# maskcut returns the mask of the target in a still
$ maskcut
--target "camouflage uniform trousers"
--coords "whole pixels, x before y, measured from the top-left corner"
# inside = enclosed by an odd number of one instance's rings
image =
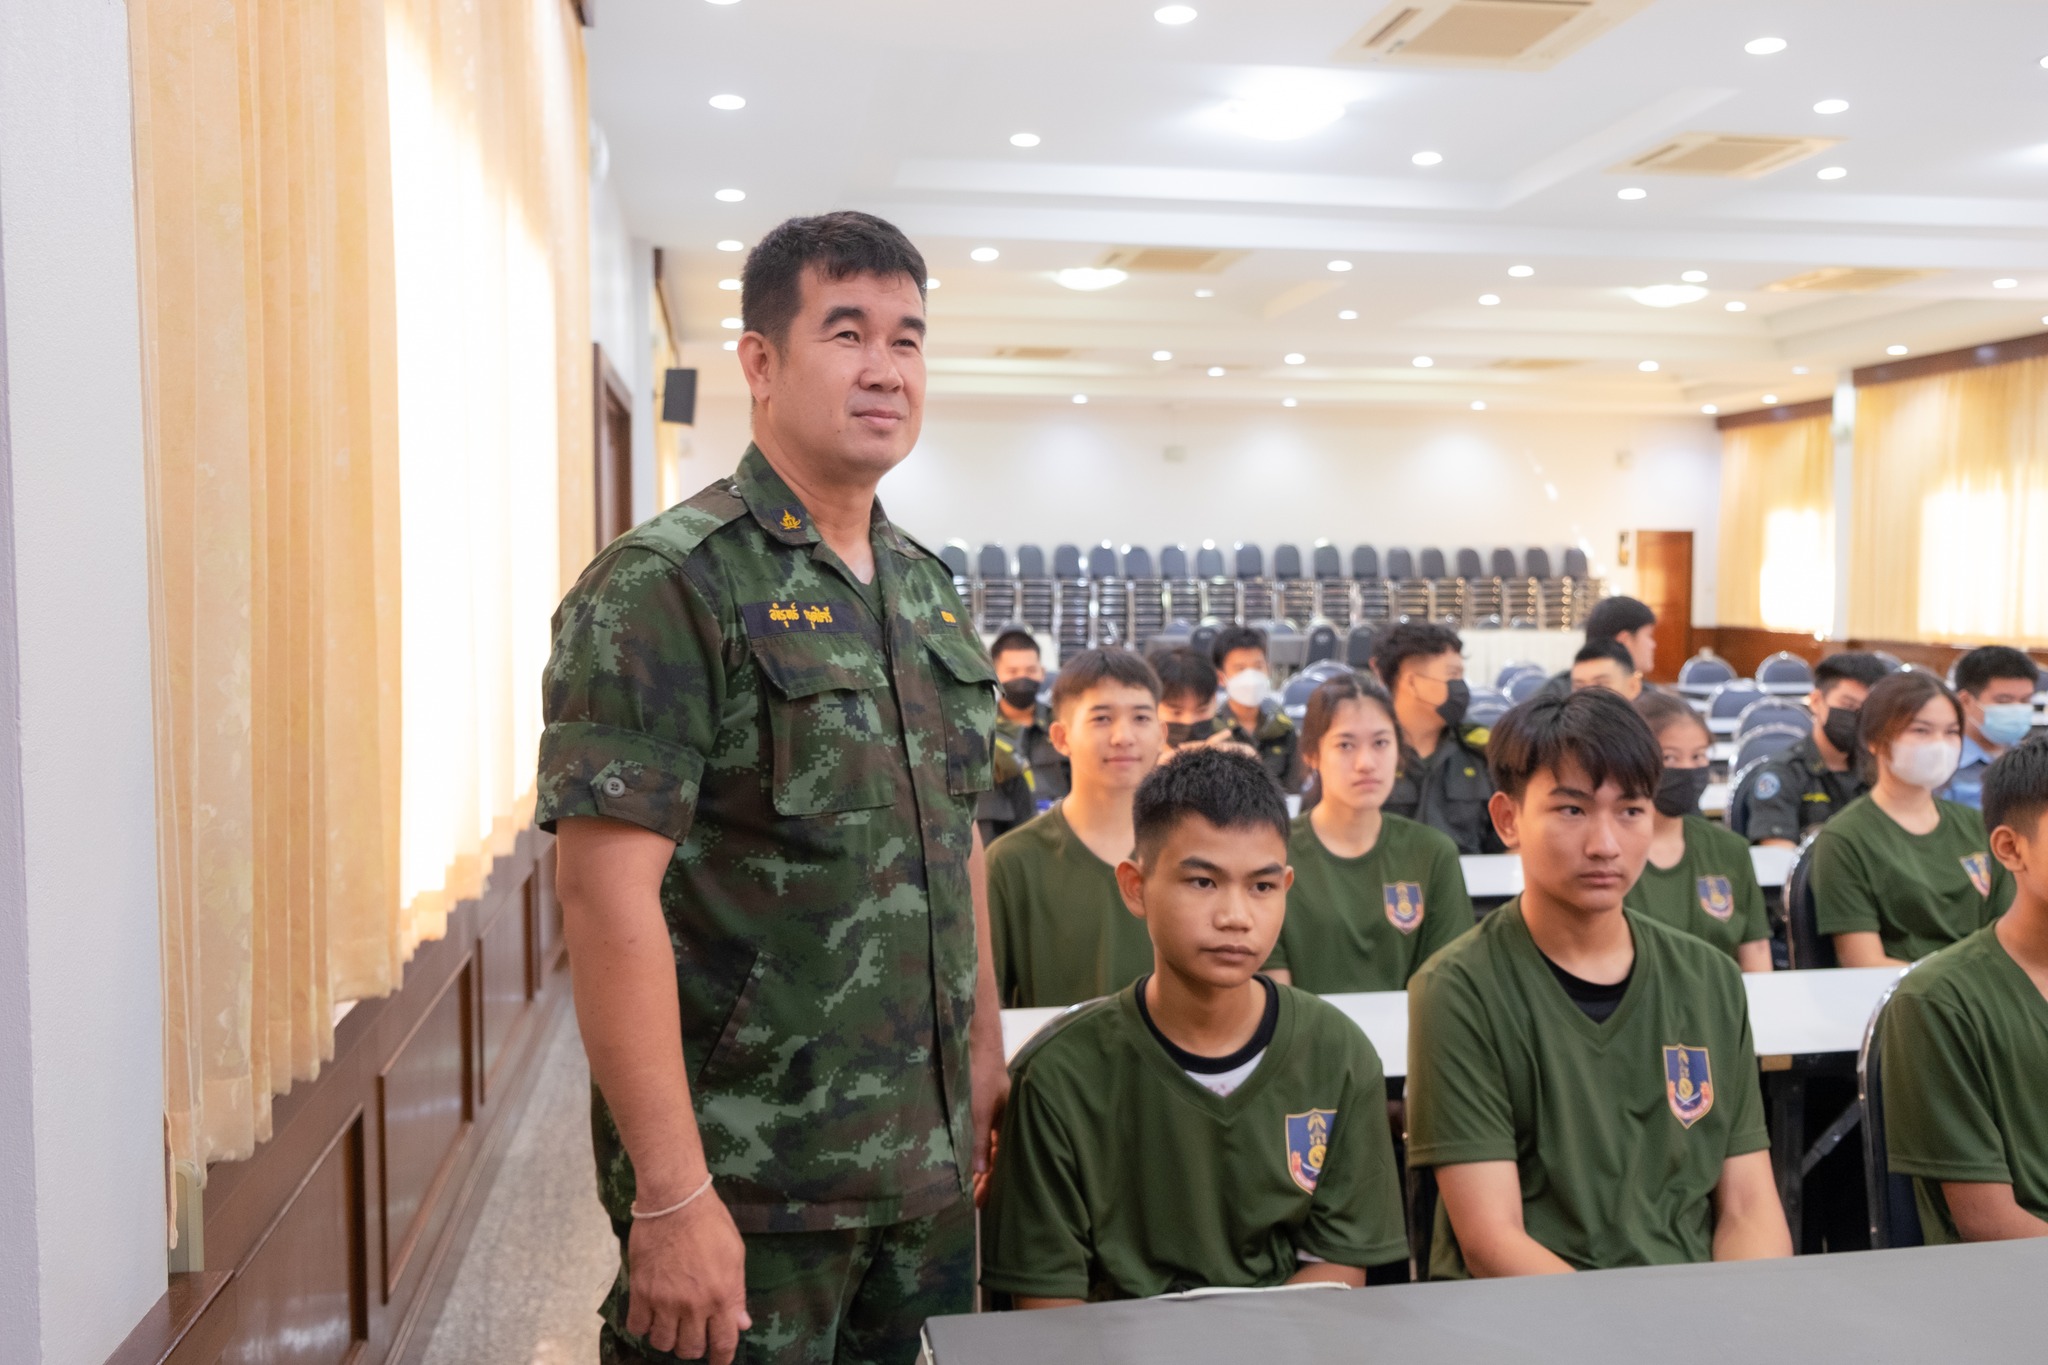
[[[753,1327],[742,1336],[736,1365],[911,1365],[919,1353],[922,1327],[929,1317],[972,1311],[975,1270],[975,1221],[972,1203],[964,1198],[949,1209],[929,1217],[871,1227],[829,1231],[745,1234],[747,1301]],[[614,1325],[625,1322],[627,1273],[623,1261],[629,1225],[614,1224],[623,1248],[621,1274],[602,1310],[606,1320],[600,1338],[601,1365],[674,1365],[681,1358],[652,1349]]]

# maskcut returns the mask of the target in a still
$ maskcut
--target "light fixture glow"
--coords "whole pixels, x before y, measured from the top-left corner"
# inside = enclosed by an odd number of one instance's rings
[[[1226,372],[1223,366],[1210,366],[1206,372],[1207,376],[1213,378],[1223,378]]]
[[[1638,370],[1645,373],[1657,372],[1660,368],[1659,362],[1652,360],[1644,360],[1638,363]]]
[[[722,349],[727,352],[736,352],[738,348],[738,340],[728,340],[723,343]]]
[[[1305,355],[1301,353],[1288,353],[1283,358],[1285,364],[1292,365],[1300,365],[1305,363],[1306,359]]]
[[[716,249],[722,252],[738,252],[744,250],[744,243],[734,239],[723,239],[716,244]]]
[[[1774,405],[1778,403],[1779,399],[1777,395],[1773,394],[1763,394],[1760,401],[1766,405]]]
[[[1508,267],[1507,273],[1510,277],[1521,278],[1531,277],[1535,272],[1533,267],[1525,264],[1519,264]]]
[[[1162,25],[1179,26],[1192,22],[1197,16],[1197,11],[1189,5],[1175,4],[1162,7],[1154,11],[1153,18]]]
[[[1171,361],[1173,358],[1173,352],[1164,349],[1154,351],[1151,356],[1152,360],[1159,362]]]
[[[1344,321],[1350,321],[1357,320],[1359,315],[1357,311],[1352,309],[1345,309],[1340,311],[1337,315],[1338,319]]]
[[[985,263],[997,260],[1001,252],[996,248],[984,246],[973,249],[970,253],[970,259],[976,262]]]
[[[1848,101],[1836,97],[1819,101],[1813,107],[1813,112],[1824,115],[1831,115],[1846,111],[1849,107]]]
[[[743,201],[746,197],[745,191],[735,188],[722,188],[715,192],[714,197],[718,201],[728,203],[735,203]]]
[[[1443,160],[1442,154],[1438,152],[1425,150],[1416,152],[1411,158],[1412,164],[1423,167],[1439,165]]]
[[[1411,364],[1417,368],[1429,368],[1434,365],[1434,361],[1432,357],[1425,355],[1413,357]]]
[[[1760,37],[1751,40],[1744,45],[1745,52],[1751,55],[1772,55],[1785,51],[1788,45],[1785,39],[1774,37]]]
[[[1996,278],[1992,283],[1992,287],[1999,289],[2012,289],[2018,286],[2019,281],[2015,278]]]
[[[1713,404],[1703,404],[1700,409],[1701,413],[1707,415],[1717,415],[1719,410],[1717,405]]]
[[[1351,271],[1354,267],[1351,261],[1338,259],[1329,261],[1326,267],[1329,271],[1336,273],[1345,273]]]
[[[734,94],[719,94],[711,97],[708,102],[712,108],[723,111],[736,111],[745,107],[747,102],[744,97]]]
[[[1072,397],[1071,402],[1076,405],[1086,405],[1089,401],[1088,395],[1076,393]]]
[[[1282,406],[1288,408],[1293,408],[1298,406],[1298,402],[1295,398],[1289,397],[1282,400]]]
[[[1625,187],[1617,191],[1616,198],[1626,201],[1634,201],[1643,199],[1647,197],[1647,190],[1640,187]]]
[[[1886,347],[1886,354],[1893,356],[1902,356],[1909,353],[1909,348],[1901,344],[1895,344]]]
[[[1737,300],[1727,302],[1724,306],[1725,310],[1732,313],[1738,313],[1746,311],[1747,307],[1747,303]]]
[[[726,317],[721,319],[720,326],[727,330],[738,330],[744,325],[740,317]]]
[[[1849,173],[1845,167],[1837,166],[1830,166],[1819,169],[1816,173],[1817,178],[1824,181],[1834,181],[1845,177]]]
[[[1054,277],[1060,285],[1071,290],[1090,292],[1109,288],[1121,283],[1128,277],[1125,271],[1111,268],[1072,267],[1058,271]]]
[[[1483,306],[1495,306],[1501,304],[1501,297],[1495,294],[1488,293],[1478,297],[1477,302]]]
[[[1341,118],[1346,110],[1344,104],[1333,99],[1302,95],[1272,95],[1229,101],[1219,111],[1223,122],[1235,132],[1261,140],[1278,141],[1298,139],[1322,130]]]
[[[926,287],[928,291],[937,289],[941,287],[941,281],[935,277],[928,277],[926,283]]]
[[[1709,277],[1706,272],[1698,270],[1688,270],[1681,274],[1680,279],[1685,282],[1694,284],[1705,283]]]
[[[1810,373],[1809,367],[1802,365],[1793,367],[1792,372],[1794,375],[1803,376]]]
[[[721,291],[736,292],[741,289],[741,280],[734,278],[725,278],[718,281],[718,287]]]
[[[1030,148],[1039,146],[1041,142],[1040,136],[1034,133],[1024,132],[1012,134],[1009,139],[1010,145],[1021,148]]]
[[[1630,296],[1639,304],[1656,308],[1669,308],[1695,302],[1707,296],[1708,291],[1702,286],[1691,284],[1662,284],[1628,290]]]
[[[707,0],[707,3],[721,6],[735,4],[739,0]]]
[[[1485,411],[1487,406],[1483,400],[1473,400],[1470,404],[1470,410],[1475,411]]]

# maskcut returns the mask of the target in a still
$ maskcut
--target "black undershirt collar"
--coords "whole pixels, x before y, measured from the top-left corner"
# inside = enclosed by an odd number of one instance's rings
[[[1151,976],[1148,972],[1136,982],[1136,1004],[1141,1017],[1148,1030],[1174,1063],[1184,1071],[1199,1074],[1224,1074],[1245,1066],[1269,1046],[1276,1031],[1279,1002],[1278,988],[1263,974],[1256,978],[1265,989],[1265,1003],[1260,1023],[1252,1038],[1240,1049],[1226,1057],[1206,1057],[1188,1052],[1169,1040],[1153,1021],[1146,1003],[1146,989]]]
[[[1617,1010],[1633,977],[1633,963],[1628,974],[1619,983],[1607,984],[1589,982],[1564,970],[1539,949],[1539,953],[1568,996],[1593,1023],[1602,1025]]]

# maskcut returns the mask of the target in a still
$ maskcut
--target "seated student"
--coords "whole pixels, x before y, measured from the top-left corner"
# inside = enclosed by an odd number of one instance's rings
[[[2048,1236],[2048,982],[2048,744],[2030,743],[2007,751],[1985,774],[1983,812],[1992,852],[2017,883],[2012,909],[1991,926],[1927,959],[1902,979],[1881,1025],[1886,1134],[1891,1169],[1914,1177],[1923,1235],[1929,1244]]]
[[[1409,1163],[1435,1168],[1441,1198],[1430,1271],[1437,1279],[1517,1275],[1647,1264],[1787,1256],[1793,1250],[1770,1163],[1756,1059],[1740,975],[1725,953],[1623,906],[1653,839],[1652,800],[1661,767],[1655,742],[1640,717],[1612,692],[1594,687],[1562,698],[1535,698],[1509,712],[1496,727],[1489,750],[1498,791],[1490,805],[1504,839],[1521,857],[1527,890],[1433,957],[1410,982]]]
[[[1889,675],[1871,689],[1860,713],[1859,741],[1867,771],[1875,771],[1871,790],[1825,825],[1814,842],[1810,875],[1818,931],[1833,937],[1838,964],[1844,967],[1904,965],[1975,933],[2002,913],[2014,895],[2011,876],[1991,855],[1980,813],[1934,795],[1954,774],[1960,751],[1963,710],[1953,694],[1931,673],[1912,671]]]
[[[1393,791],[1383,809],[1447,833],[1462,854],[1495,853],[1502,849],[1486,812],[1493,790],[1485,759],[1486,729],[1464,724],[1469,697],[1460,637],[1447,626],[1402,622],[1382,631],[1373,643],[1372,666],[1392,698],[1403,752]]]
[[[976,815],[985,845],[1044,811],[1066,794],[1067,762],[1050,742],[1051,708],[1037,701],[1046,674],[1037,640],[1021,629],[1008,629],[998,635],[990,648],[999,688],[998,711],[993,742],[996,773],[994,785],[979,801]]]
[[[1655,817],[1647,862],[1626,901],[1629,909],[1710,942],[1732,956],[1744,971],[1772,971],[1770,931],[1765,901],[1745,839],[1702,818],[1697,808],[1708,782],[1710,734],[1698,713],[1686,701],[1667,693],[1646,693],[1635,704],[1661,750],[1664,768],[1653,802]]]
[[[1218,1286],[1261,1287],[1320,1280],[1360,1287],[1367,1269],[1406,1257],[1403,1205],[1385,1110],[1383,1067],[1370,1041],[1343,1013],[1315,996],[1257,975],[1281,927],[1287,897],[1287,814],[1282,793],[1254,757],[1197,748],[1172,759],[1145,779],[1136,800],[1137,853],[1116,870],[1125,902],[1152,937],[1155,966],[1137,983],[1067,1016],[1014,1060],[985,1217],[982,1284],[1029,1309]]]
[[[1618,643],[1629,652],[1632,668],[1645,676],[1654,669],[1657,643],[1655,635],[1656,615],[1645,603],[1628,596],[1611,596],[1597,601],[1584,622],[1584,641],[1586,645]],[[1542,690],[1544,694],[1561,697],[1573,688],[1572,673],[1568,671],[1555,675]]]
[[[1611,640],[1587,642],[1577,653],[1569,673],[1571,691],[1595,686],[1604,687],[1632,702],[1644,693],[1644,682],[1633,658],[1625,646]]]
[[[1050,811],[1000,838],[987,852],[987,880],[996,981],[1003,1007],[1058,1006],[1088,1000],[1118,990],[1150,967],[1152,951],[1142,926],[1123,910],[1113,871],[1133,848],[1132,799],[1140,781],[1157,763],[1160,744],[1159,681],[1143,659],[1127,650],[1088,649],[1065,661],[1053,688],[1051,740],[1071,764],[1072,787]]]
[[[1218,674],[1209,658],[1189,648],[1182,647],[1160,653],[1151,660],[1163,687],[1159,711],[1165,736],[1158,760],[1162,764],[1185,747],[1198,746],[1235,749],[1256,756],[1256,751],[1238,741],[1230,723],[1219,715]]]
[[[1793,848],[1808,832],[1826,822],[1865,792],[1867,785],[1855,761],[1858,711],[1870,689],[1890,672],[1883,661],[1868,653],[1846,652],[1825,657],[1815,669],[1815,682],[1806,704],[1812,715],[1812,735],[1760,767],[1744,798],[1746,836],[1752,843]]]
[[[1273,692],[1265,632],[1250,627],[1232,625],[1219,631],[1212,646],[1212,657],[1226,696],[1227,709],[1219,711],[1218,718],[1228,725],[1235,740],[1252,748],[1286,793],[1299,792],[1301,783],[1298,735],[1291,719],[1282,708],[1280,698]]]
[[[1954,669],[1955,687],[1965,715],[1965,731],[1958,771],[1940,796],[1979,809],[1984,773],[1995,759],[2032,735],[2034,714],[2033,698],[2039,687],[2039,669],[2024,652],[2007,646],[1987,646],[1969,651],[1958,660]]]
[[[1322,682],[1307,702],[1301,733],[1316,803],[1294,820],[1288,849],[1294,880],[1277,948],[1266,966],[1272,976],[1318,994],[1400,990],[1434,952],[1475,925],[1455,844],[1439,831],[1383,811],[1399,760],[1393,704],[1381,689],[1351,673]]]

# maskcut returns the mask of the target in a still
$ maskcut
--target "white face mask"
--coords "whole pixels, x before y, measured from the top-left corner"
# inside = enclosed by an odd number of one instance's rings
[[[1890,747],[1889,765],[1893,774],[1902,782],[1926,788],[1938,788],[1946,784],[1957,770],[1960,758],[1960,742],[1937,741],[1899,741]]]
[[[1248,708],[1260,706],[1272,694],[1271,677],[1265,672],[1256,668],[1243,670],[1231,676],[1225,684],[1226,694],[1232,702]]]

